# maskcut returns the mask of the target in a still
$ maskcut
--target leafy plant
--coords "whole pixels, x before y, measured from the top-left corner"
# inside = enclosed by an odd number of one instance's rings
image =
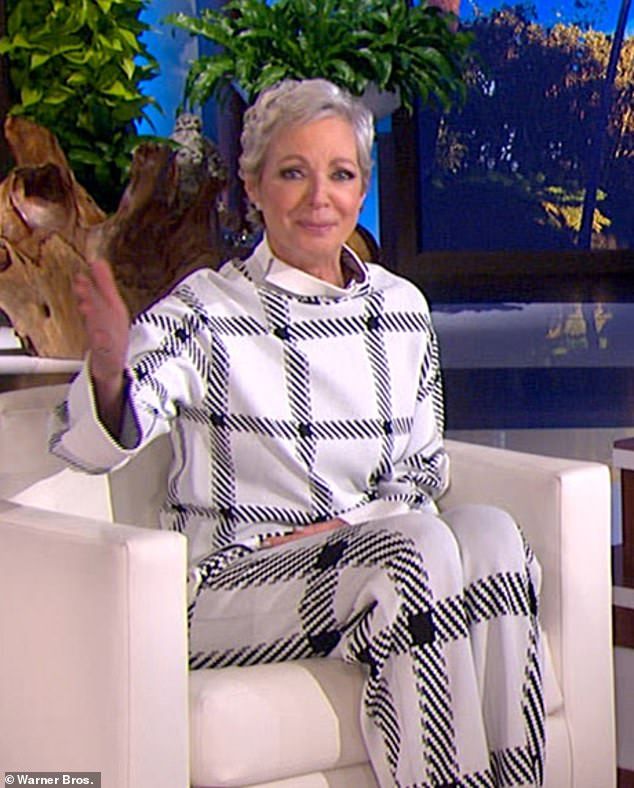
[[[204,9],[198,18],[181,13],[170,15],[166,21],[195,35],[199,35],[219,46],[218,51],[198,58],[191,65],[185,87],[185,99],[192,105],[201,105],[212,96],[222,99],[228,85],[235,81],[250,101],[263,89],[284,78],[326,78],[360,96],[371,82],[380,90],[399,92],[403,106],[410,111],[417,96],[426,102],[436,101],[445,109],[464,94],[463,72],[471,39],[469,35],[456,29],[454,17],[426,4],[410,6],[406,0],[277,0],[269,5],[265,0],[231,0],[220,10]]]
[[[9,113],[26,115],[54,133],[66,154],[77,177],[104,208],[112,208],[125,181],[132,146],[138,142],[134,122],[145,116],[145,109],[156,101],[141,92],[140,85],[158,75],[158,65],[139,38],[148,27],[139,19],[147,0],[9,0],[7,34],[0,42],[0,54],[8,55],[13,103]]]

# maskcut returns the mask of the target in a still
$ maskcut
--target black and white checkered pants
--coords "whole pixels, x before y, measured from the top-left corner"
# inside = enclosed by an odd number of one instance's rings
[[[190,609],[191,669],[283,661],[319,655],[362,664],[367,672],[364,694],[363,732],[371,764],[381,788],[419,788],[423,786],[538,786],[543,782],[544,722],[537,603],[541,571],[511,517],[494,508],[468,505],[441,515],[413,513],[315,535],[277,547],[252,551],[238,545],[211,555],[194,569]]]

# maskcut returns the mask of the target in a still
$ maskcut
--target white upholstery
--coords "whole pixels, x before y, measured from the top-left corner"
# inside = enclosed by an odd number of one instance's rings
[[[318,660],[190,673],[186,672],[185,545],[182,536],[137,525],[153,526],[169,460],[169,445],[163,440],[110,477],[91,477],[63,468],[46,454],[46,410],[63,396],[63,388],[53,387],[0,394],[0,499],[0,584],[0,769],[101,771],[105,788],[185,788],[189,786],[266,786],[280,788],[369,788],[375,785],[358,728],[361,670],[336,661]],[[452,506],[462,501],[495,503],[508,509],[521,524],[544,569],[542,619],[552,656],[547,662],[547,788],[612,788],[616,772],[611,641],[609,473],[603,465],[542,457],[448,441],[454,480],[443,505]]]
[[[443,502],[447,508],[461,501],[476,501],[501,506],[514,516],[537,555],[542,567],[541,620],[552,656],[552,664],[564,701],[563,709],[547,719],[547,786],[612,786],[616,780],[611,613],[610,494],[609,468],[600,464],[552,458],[449,441],[447,445],[452,458],[452,487]],[[561,746],[554,747],[557,736],[561,736]]]

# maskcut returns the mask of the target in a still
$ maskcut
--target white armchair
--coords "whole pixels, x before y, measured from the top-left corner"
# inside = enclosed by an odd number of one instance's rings
[[[0,771],[101,771],[103,788],[185,788],[192,786],[264,786],[282,788],[362,788],[376,785],[361,740],[359,720],[361,669],[331,660],[316,659],[289,663],[186,673],[185,538],[153,527],[169,460],[169,443],[160,440],[124,468],[105,477],[92,477],[64,468],[46,452],[46,420],[51,405],[63,398],[63,387],[47,387],[0,394],[0,534]],[[546,785],[550,788],[612,788],[616,781],[611,630],[610,527],[610,485],[608,469],[600,464],[541,457],[449,441],[454,479],[443,505],[465,501],[498,504],[516,516],[544,569],[541,617],[549,648],[546,667],[547,735]]]

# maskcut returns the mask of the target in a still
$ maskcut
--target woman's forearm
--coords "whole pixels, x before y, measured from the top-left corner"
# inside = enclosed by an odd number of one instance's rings
[[[105,380],[96,379],[91,371],[91,376],[99,420],[114,439],[119,440],[127,386],[125,376],[123,372],[117,377]]]

